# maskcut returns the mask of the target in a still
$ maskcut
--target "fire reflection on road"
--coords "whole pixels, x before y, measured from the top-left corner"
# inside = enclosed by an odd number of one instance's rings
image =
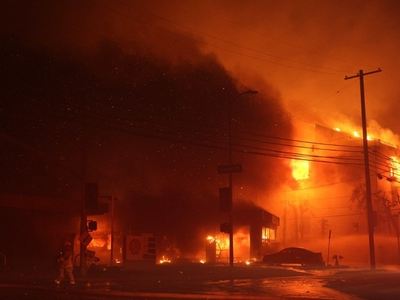
[[[304,277],[298,278],[288,277],[290,278],[254,279],[230,280],[210,282],[208,284],[207,292],[214,294],[232,295],[234,294],[239,295],[266,296],[288,298],[315,299],[331,299],[354,300],[360,299],[360,298],[342,293],[326,287],[323,280],[315,278]]]

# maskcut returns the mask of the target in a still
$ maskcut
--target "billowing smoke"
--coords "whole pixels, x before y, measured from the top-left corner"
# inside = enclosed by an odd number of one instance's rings
[[[218,227],[218,187],[228,186],[228,174],[217,174],[217,166],[228,164],[228,108],[231,101],[233,163],[242,163],[243,171],[234,175],[235,196],[237,200],[253,201],[268,207],[268,193],[282,182],[287,173],[288,165],[265,149],[279,150],[279,145],[271,144],[271,137],[290,136],[291,125],[276,93],[259,75],[247,80],[235,78],[213,55],[203,52],[200,38],[182,31],[144,26],[127,26],[123,36],[114,29],[121,27],[123,16],[112,18],[110,28],[94,28],[85,23],[92,19],[99,25],[102,14],[99,7],[84,14],[91,2],[62,3],[56,6],[21,2],[11,4],[22,17],[28,10],[32,12],[25,21],[14,26],[13,20],[5,19],[1,37],[1,91],[3,100],[1,105],[3,165],[1,169],[2,188],[4,192],[68,197],[79,202],[81,180],[98,182],[101,195],[113,195],[120,200],[116,204],[118,232],[146,232],[173,237],[181,251],[194,254],[201,246],[206,234]],[[81,18],[72,18],[70,12],[75,11],[78,4],[82,5]],[[245,93],[250,89],[258,90],[258,94]],[[50,16],[47,22],[39,16]],[[53,15],[65,10],[58,18]]]
[[[228,174],[217,174],[217,166],[228,164],[228,108],[231,101],[233,163],[242,163],[243,171],[234,175],[234,199],[253,202],[272,212],[283,211],[283,200],[287,202],[290,196],[282,196],[281,185],[295,190],[302,184],[291,179],[290,161],[277,158],[286,150],[300,149],[282,145],[294,141],[282,139],[313,140],[309,124],[340,128],[344,132],[361,131],[359,79],[343,80],[362,70],[367,72],[381,68],[382,72],[365,77],[365,86],[369,135],[391,144],[398,144],[399,91],[397,82],[399,66],[399,1],[312,1],[308,0],[290,1],[140,1],[44,1],[3,1],[0,12],[1,110],[1,189],[6,192],[63,196],[79,201],[83,169],[85,180],[99,182],[101,195],[113,195],[119,199],[116,207],[119,217],[118,232],[148,232],[175,237],[179,248],[187,252],[195,252],[204,236],[218,226],[218,188],[228,185]],[[318,179],[314,186],[334,184],[353,174],[354,170],[332,172],[332,166],[322,165],[311,170]],[[336,200],[321,201],[331,192],[304,189],[304,197],[319,200],[314,203],[322,211]],[[346,200],[349,194],[338,188],[336,196]],[[249,89],[257,90],[259,94],[245,94]],[[330,139],[323,143],[338,143]],[[354,188],[350,183],[346,191]]]

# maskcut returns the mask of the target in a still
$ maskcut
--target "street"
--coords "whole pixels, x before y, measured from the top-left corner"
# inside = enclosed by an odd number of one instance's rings
[[[1,299],[131,299],[303,299],[340,299],[349,300],[366,299],[370,300],[377,299],[393,300],[399,299],[400,289],[397,284],[400,280],[400,272],[396,269],[391,270],[381,269],[372,271],[368,269],[348,268],[307,268],[294,266],[280,267],[267,267],[262,265],[244,266],[236,266],[232,269],[228,266],[186,265],[167,265],[153,267],[146,269],[125,271],[111,270],[99,270],[83,278],[78,276],[76,286],[71,286],[68,282],[64,282],[59,286],[55,285],[49,273],[45,273],[41,278],[40,273],[14,277],[2,273],[0,288]]]

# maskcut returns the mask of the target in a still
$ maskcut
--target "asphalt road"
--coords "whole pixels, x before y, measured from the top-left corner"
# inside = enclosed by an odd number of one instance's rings
[[[77,276],[77,285],[71,286],[65,281],[58,287],[53,281],[52,274],[43,272],[13,274],[3,273],[0,277],[0,299],[24,299],[28,300],[37,299],[174,299],[263,299],[267,300],[278,299],[326,299],[357,300],[361,299],[374,300],[400,300],[400,289],[397,285],[400,281],[400,271],[396,269],[389,270],[385,269],[374,270],[353,268],[331,268],[269,267],[261,265],[247,266],[236,266],[232,268],[227,266],[183,265],[169,265],[129,271],[111,270],[99,270],[84,277]]]

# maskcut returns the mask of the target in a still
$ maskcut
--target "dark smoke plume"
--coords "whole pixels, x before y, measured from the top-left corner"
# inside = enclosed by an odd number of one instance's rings
[[[117,206],[119,217],[118,227],[120,231],[149,232],[174,236],[183,251],[194,252],[202,245],[198,243],[204,235],[218,226],[218,187],[227,186],[227,174],[217,174],[217,166],[228,164],[228,103],[232,100],[232,138],[234,150],[233,161],[243,165],[242,173],[233,175],[237,200],[253,201],[262,206],[269,207],[264,200],[272,189],[286,179],[287,165],[284,161],[263,154],[266,148],[280,148],[266,143],[267,136],[290,136],[290,123],[280,101],[260,78],[255,81],[263,87],[255,87],[252,82],[239,82],[210,54],[204,54],[198,40],[179,31],[165,33],[147,27],[131,32],[129,42],[114,35],[94,38],[80,47],[79,40],[89,33],[66,34],[64,39],[60,34],[72,30],[70,23],[66,28],[56,21],[51,29],[29,17],[25,25],[37,25],[30,28],[19,24],[7,30],[2,30],[0,47],[1,103],[0,114],[1,124],[1,188],[3,192],[64,197],[79,201],[83,159],[87,181],[98,182],[103,195],[113,194],[120,199]],[[35,5],[34,10],[44,13],[56,8],[51,6],[39,8]],[[251,88],[260,90],[256,95],[239,95]]]

